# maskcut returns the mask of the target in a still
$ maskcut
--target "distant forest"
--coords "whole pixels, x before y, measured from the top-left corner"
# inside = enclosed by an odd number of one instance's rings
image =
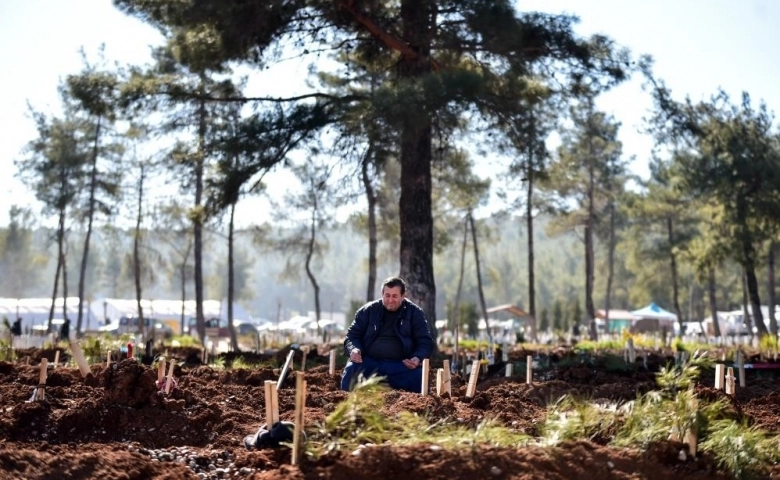
[[[235,273],[237,301],[255,316],[273,320],[314,310],[312,288],[294,252],[285,252],[268,246],[259,229],[236,231]],[[568,328],[577,320],[584,322],[584,269],[582,240],[573,232],[550,235],[550,218],[537,219],[535,239],[538,320],[545,318],[549,327]],[[345,312],[349,316],[356,306],[366,301],[367,269],[367,240],[354,222],[349,221],[321,231],[322,250],[315,260],[313,269],[321,290],[322,316],[327,319],[330,312]],[[501,215],[480,221],[480,264],[487,307],[510,303],[523,308],[528,306],[527,250],[524,218]],[[6,240],[3,252],[3,274],[0,280],[0,297],[50,297],[57,263],[53,229],[37,229],[26,232],[31,240],[14,257]],[[132,261],[133,232],[103,228],[94,233],[87,269],[86,299],[135,298]],[[618,244],[611,308],[635,310],[653,301],[667,308],[671,305],[670,271],[663,258],[640,261],[633,240],[629,238]],[[143,297],[151,299],[180,299],[182,295],[182,253],[176,232],[144,231],[143,266]],[[437,309],[443,319],[450,310],[459,280],[462,239],[453,234],[441,240],[434,260],[437,291]],[[226,299],[227,283],[227,244],[224,234],[211,232],[204,236],[204,288],[208,299]],[[707,316],[707,300],[701,283],[691,272],[681,271],[681,293],[685,318],[698,319]],[[731,265],[719,271],[718,294],[720,310],[741,308],[742,297],[739,266]],[[473,248],[470,241],[466,250],[461,301],[476,311],[479,303]],[[69,236],[66,267],[70,295],[75,297],[79,273],[77,266],[81,256],[82,235],[74,231]],[[395,242],[380,242],[378,280],[398,273],[398,264],[392,251]],[[606,251],[602,248],[597,250],[594,296],[597,308],[603,308],[605,294]],[[192,255],[184,263],[186,300],[193,300]],[[9,229],[0,230],[0,239],[7,240]],[[14,265],[20,259],[27,259],[24,264]]]

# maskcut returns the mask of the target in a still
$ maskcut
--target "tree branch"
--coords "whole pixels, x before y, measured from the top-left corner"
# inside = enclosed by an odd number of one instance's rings
[[[371,19],[355,8],[355,0],[341,0],[339,3],[341,9],[350,14],[358,24],[362,25],[368,32],[390,48],[398,52],[403,56],[412,59],[417,59],[420,55],[400,38],[382,29]],[[431,57],[431,66],[434,72],[441,69],[437,61]]]

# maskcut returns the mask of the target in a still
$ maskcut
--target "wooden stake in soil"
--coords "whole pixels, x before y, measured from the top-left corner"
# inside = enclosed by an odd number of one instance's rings
[[[296,385],[295,414],[293,437],[293,446],[291,464],[296,465],[299,463],[302,449],[302,434],[303,430],[305,406],[306,392],[306,383],[303,372],[296,372]]]
[[[735,395],[735,381],[734,370],[732,367],[728,367],[727,370],[725,385],[726,395]]]
[[[159,361],[158,362],[158,374],[157,379],[158,385],[162,386],[161,385],[165,375],[166,363],[165,357],[160,357]]]
[[[724,389],[724,385],[725,365],[721,364],[716,364],[715,369],[715,389],[720,390]]]
[[[686,432],[685,439],[685,443],[687,443],[689,447],[689,453],[691,457],[695,457],[697,453],[698,445],[698,432],[696,428],[692,426],[688,432]]]
[[[446,391],[449,396],[452,397],[451,384],[451,369],[449,360],[443,360],[443,391]]]
[[[426,358],[422,362],[422,376],[421,395],[427,396],[429,392],[429,385],[430,381],[429,377],[430,369],[430,360]]]
[[[530,354],[527,357],[527,370],[526,374],[527,378],[526,384],[531,384],[533,381],[533,358]]]
[[[77,342],[70,342],[70,346],[75,360],[83,377],[85,377],[90,373],[90,369],[87,363],[86,359],[80,346]]]
[[[744,388],[746,385],[745,378],[744,355],[742,351],[738,351],[738,358],[739,380],[739,384],[740,388]]]
[[[444,382],[444,369],[437,369],[436,376],[436,396],[437,396],[441,397],[443,392]]]
[[[309,349],[308,345],[305,347],[301,347],[302,354],[301,371],[305,371],[306,369],[306,364],[307,356]]]
[[[265,404],[266,426],[269,431],[279,420],[278,401],[278,395],[277,384],[272,380],[266,380],[264,384],[265,392]]]
[[[633,338],[628,338],[627,341],[627,346],[628,362],[630,365],[634,365],[636,361],[636,352],[634,344]]]
[[[168,373],[165,385],[165,394],[169,394],[172,385],[173,379],[173,375],[175,363],[172,359],[169,365]]]
[[[331,375],[335,375],[336,363],[336,353],[337,353],[335,349],[332,349],[329,353],[329,374]]]
[[[38,386],[36,399],[40,401],[44,399],[45,394],[44,394],[47,377],[48,360],[46,358],[42,358],[40,363],[39,382]]]
[[[478,378],[480,366],[479,360],[473,360],[472,366],[467,388],[466,395],[467,398],[472,398],[475,393],[477,380]]]
[[[111,350],[107,351],[106,363],[106,367],[110,367],[111,363]]]
[[[60,350],[56,350],[55,355],[53,367],[55,369],[58,367],[60,354]]]
[[[505,377],[510,377],[512,376],[513,364],[509,363],[507,363],[505,369]]]

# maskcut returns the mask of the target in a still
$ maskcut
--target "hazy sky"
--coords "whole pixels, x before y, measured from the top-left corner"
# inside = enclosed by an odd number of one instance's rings
[[[721,87],[734,97],[747,90],[755,101],[764,100],[771,110],[780,111],[780,92],[777,87],[780,76],[780,64],[777,51],[780,45],[780,0],[521,0],[517,5],[523,10],[576,14],[582,20],[576,31],[584,35],[603,33],[630,49],[634,55],[649,54],[655,58],[655,73],[665,80],[677,98],[689,95],[695,100],[706,98]],[[82,65],[79,50],[82,46],[93,60],[100,45],[105,44],[107,60],[143,65],[149,61],[149,45],[159,42],[160,38],[156,31],[133,18],[125,16],[113,7],[110,0],[0,0],[0,63],[3,73],[0,77],[0,171],[0,225],[7,225],[10,205],[32,205],[36,214],[40,209],[33,196],[15,177],[14,159],[19,158],[26,143],[35,138],[37,132],[27,114],[27,102],[43,112],[58,108],[57,84],[64,75],[78,72]],[[636,131],[651,104],[636,78],[600,99],[599,106],[623,123],[620,134],[626,156],[636,155],[635,171],[645,174],[651,140]],[[239,206],[238,216],[248,223],[253,208]],[[287,74],[268,79],[281,87],[290,80]],[[306,65],[292,66],[302,72]]]

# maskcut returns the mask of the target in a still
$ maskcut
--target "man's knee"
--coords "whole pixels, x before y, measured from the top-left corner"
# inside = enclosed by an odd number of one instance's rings
[[[341,390],[346,391],[351,391],[354,385],[354,383],[359,372],[359,365],[349,361],[342,372],[342,376],[340,386]]]
[[[359,380],[361,375],[366,378],[376,372],[376,367],[365,361],[361,363],[354,363],[349,360],[342,373],[341,383],[340,386],[343,391],[352,391]]]
[[[418,367],[414,369],[392,377],[390,379],[390,383],[392,388],[406,391],[414,393],[420,393],[422,384],[422,369]]]

